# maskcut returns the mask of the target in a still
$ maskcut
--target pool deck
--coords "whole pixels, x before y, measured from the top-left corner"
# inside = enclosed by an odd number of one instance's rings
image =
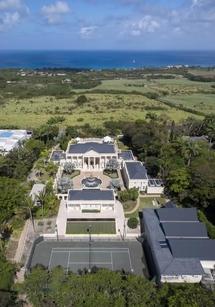
[[[100,179],[101,179],[102,183],[101,182],[100,188],[106,188],[110,185],[111,179],[111,178],[105,175],[104,175],[102,171],[92,171],[94,172],[86,171],[81,171],[80,175],[77,176],[73,178],[73,188],[76,189],[82,189],[83,187],[82,183],[81,183],[84,178],[91,177],[91,176],[96,177]]]

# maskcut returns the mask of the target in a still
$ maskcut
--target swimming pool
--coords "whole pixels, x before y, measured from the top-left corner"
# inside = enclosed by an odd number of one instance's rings
[[[13,134],[13,132],[11,131],[0,131],[0,138],[10,138]]]

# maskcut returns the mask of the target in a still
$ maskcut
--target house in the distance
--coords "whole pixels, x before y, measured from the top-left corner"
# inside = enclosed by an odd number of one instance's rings
[[[147,257],[151,262],[151,272],[156,278],[158,282],[183,283],[215,282],[215,240],[209,239],[205,225],[198,220],[196,208],[170,208],[150,209],[144,209],[143,212],[142,226],[144,235],[144,244]]]
[[[12,150],[19,147],[22,143],[24,141],[32,136],[32,132],[31,131],[23,130],[11,130],[5,129],[7,130],[0,130],[0,155],[5,155],[9,153]]]

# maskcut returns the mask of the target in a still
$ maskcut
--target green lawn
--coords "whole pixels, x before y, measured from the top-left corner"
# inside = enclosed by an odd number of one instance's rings
[[[115,179],[120,178],[118,176],[118,172],[116,171],[110,172],[112,171],[104,170],[103,173],[104,175],[110,177],[111,179]]]
[[[154,200],[158,202],[158,203],[162,205],[163,204],[165,203],[165,198],[159,197],[140,197],[139,202],[139,210],[146,208],[155,208],[157,207],[153,206],[153,202]]]
[[[80,171],[78,170],[74,170],[70,176],[71,178],[75,178],[75,177],[80,175]]]
[[[92,221],[88,220],[90,221],[67,221],[66,234],[86,234],[88,233],[87,230],[91,224],[91,233],[94,234],[115,234],[116,232],[116,228],[115,221],[105,221],[107,220],[101,221]]]
[[[139,200],[139,207],[136,211],[131,214],[126,214],[126,211],[125,213],[126,217],[138,217],[138,212],[145,208],[151,208],[155,209],[158,207],[153,206],[153,205],[152,201],[155,200],[161,205],[165,203],[166,201],[164,197],[140,197]]]

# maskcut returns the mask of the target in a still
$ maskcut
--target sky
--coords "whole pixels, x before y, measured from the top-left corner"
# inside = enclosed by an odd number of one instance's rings
[[[0,0],[0,50],[16,49],[26,50],[30,49],[47,50],[63,49],[68,50],[162,50],[215,50],[215,0]]]

